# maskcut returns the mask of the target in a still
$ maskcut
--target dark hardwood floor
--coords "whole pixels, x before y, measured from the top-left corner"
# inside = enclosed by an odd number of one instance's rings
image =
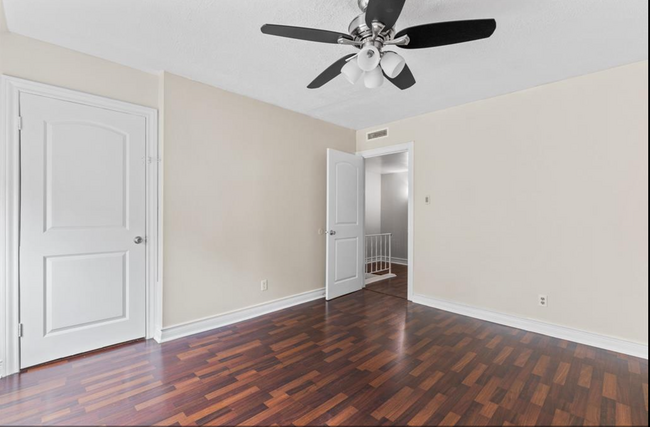
[[[49,365],[0,380],[0,424],[125,425],[387,425],[648,425],[648,361],[447,313],[374,292],[363,291],[328,303],[316,301],[214,331],[160,345],[152,341],[135,343]]]
[[[408,267],[403,265],[396,264],[392,264],[392,273],[396,275],[397,277],[368,285],[365,289],[371,291],[404,299],[408,299],[408,286],[407,282],[408,276]]]

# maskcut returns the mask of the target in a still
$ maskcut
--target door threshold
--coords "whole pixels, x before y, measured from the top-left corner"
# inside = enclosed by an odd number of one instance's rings
[[[366,274],[365,284],[366,286],[371,284],[390,279],[397,277],[395,274],[388,274],[380,275],[372,274],[368,273],[370,274]]]

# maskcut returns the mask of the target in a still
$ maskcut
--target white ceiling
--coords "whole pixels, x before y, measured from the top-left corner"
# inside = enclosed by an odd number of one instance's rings
[[[368,172],[379,174],[391,174],[407,172],[408,170],[408,153],[404,152],[405,153],[400,153],[377,157],[366,159],[365,164],[367,173]]]
[[[348,47],[312,43],[261,35],[260,28],[265,22],[319,28],[345,32],[349,23],[358,13],[357,0],[306,1],[296,0],[4,0],[10,31],[148,71],[164,70],[353,129],[362,129],[409,117],[647,59],[648,55],[648,1],[641,0],[408,0],[397,29],[430,22],[496,17],[499,29],[491,39],[438,49],[402,51],[419,83],[413,88],[402,93],[390,84],[374,91],[365,89],[361,83],[352,87],[340,77],[316,92],[306,89],[309,82],[334,61],[354,50]]]

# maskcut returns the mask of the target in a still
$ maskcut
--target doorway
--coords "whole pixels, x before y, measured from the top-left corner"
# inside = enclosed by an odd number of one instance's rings
[[[352,154],[328,150],[327,165],[327,189],[326,262],[326,299],[331,300],[364,289],[366,281],[379,283],[385,279],[396,280],[390,283],[398,288],[400,297],[404,298],[403,284],[395,283],[399,280],[406,282],[406,297],[410,302],[413,298],[413,175],[413,144],[409,143]],[[406,231],[403,227],[405,222],[400,222],[402,228],[383,234],[380,226],[378,234],[368,234],[372,231],[366,229],[366,192],[369,191],[366,181],[366,167],[376,162],[390,163],[391,160],[402,169],[393,171],[401,173],[402,184],[394,185],[401,189],[401,199],[406,202],[406,206],[401,205],[401,209],[406,208]],[[394,234],[402,246],[400,256],[393,259],[393,246],[392,239]]]
[[[4,105],[8,106],[2,117],[5,130],[0,164],[4,171],[0,189],[5,203],[0,210],[0,217],[7,233],[5,250],[0,258],[5,275],[0,279],[0,303],[4,309],[0,319],[0,358],[7,362],[0,366],[0,376],[9,375],[31,366],[141,338],[152,338],[159,327],[160,307],[155,285],[158,276],[158,202],[159,196],[157,123],[155,110],[15,78],[2,77]]]
[[[365,286],[367,290],[408,300],[408,238],[409,162],[408,151],[365,159],[365,262]]]

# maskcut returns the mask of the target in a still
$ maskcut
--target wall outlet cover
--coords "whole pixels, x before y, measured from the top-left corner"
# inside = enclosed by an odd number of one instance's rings
[[[540,294],[538,297],[538,303],[540,307],[547,307],[548,305],[548,297],[549,296]]]

